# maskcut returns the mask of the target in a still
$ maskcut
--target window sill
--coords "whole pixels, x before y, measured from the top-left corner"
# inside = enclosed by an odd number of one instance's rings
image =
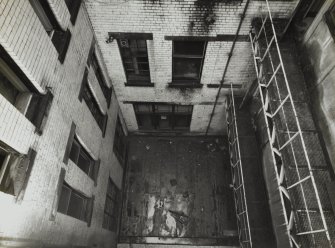
[[[144,82],[138,83],[126,82],[125,85],[127,87],[154,87],[154,83]]]
[[[167,85],[171,88],[202,88],[203,86],[203,84],[197,83],[187,83],[183,82],[183,83],[172,82]]]

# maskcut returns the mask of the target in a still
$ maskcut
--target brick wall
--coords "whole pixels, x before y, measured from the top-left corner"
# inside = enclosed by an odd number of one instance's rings
[[[193,104],[194,108],[191,126],[191,131],[202,134],[206,129],[217,91],[217,88],[208,88],[206,84],[219,84],[222,78],[225,65],[232,43],[227,41],[215,41],[208,43],[202,74],[201,83],[205,85],[199,89],[190,89],[182,91],[178,89],[168,88],[167,84],[172,80],[172,41],[165,40],[164,36],[210,36],[214,37],[219,34],[235,34],[245,2],[240,5],[238,1],[230,4],[216,3],[212,8],[205,8],[198,5],[196,0],[178,1],[169,0],[165,1],[134,0],[130,1],[121,0],[113,1],[103,1],[85,0],[85,4],[89,14],[109,75],[112,80],[129,131],[137,131],[138,127],[132,105],[124,102],[129,101],[170,102],[184,104]],[[125,87],[126,79],[118,46],[116,41],[108,44],[105,41],[109,32],[138,32],[153,33],[153,40],[147,41],[151,80],[155,84],[155,88],[141,87]],[[245,88],[255,78],[254,67],[251,55],[250,43],[246,42],[238,42],[225,79],[225,83],[241,84]],[[266,11],[266,1],[251,1],[244,23],[239,34],[247,35],[250,29],[251,19]],[[270,4],[276,17],[286,17],[290,15],[298,1],[272,1]],[[223,105],[218,107],[210,129],[211,133],[221,133],[225,131],[223,111]],[[209,13],[214,16],[215,20],[214,24],[206,26],[204,22],[205,15]],[[227,90],[223,90],[219,103],[224,103]]]
[[[107,110],[107,105],[94,74],[90,73],[89,82],[103,109],[108,115],[107,129],[105,138],[84,101],[80,102],[78,97],[93,36],[89,19],[85,9],[82,4],[74,27],[69,21],[69,14],[63,1],[48,1],[63,26],[71,31],[72,35],[69,47],[63,65],[58,60],[58,54],[50,39],[28,1],[19,1],[9,0],[0,2],[0,43],[15,62],[39,91],[44,93],[49,87],[54,96],[42,135],[35,134],[35,126],[0,94],[0,140],[22,154],[26,154],[31,146],[37,153],[26,191],[22,202],[16,203],[13,196],[0,192],[1,209],[0,214],[0,246],[17,244],[35,247],[42,244],[73,245],[96,245],[96,247],[109,247],[116,242],[115,233],[102,229],[103,214],[108,180],[109,175],[117,186],[121,187],[123,170],[113,153],[114,132],[118,111],[118,103],[115,95],[112,96],[111,107]],[[65,181],[88,196],[95,195],[92,222],[89,228],[86,223],[63,214],[57,213],[55,221],[49,220],[60,170],[63,166],[66,170]],[[100,168],[97,187],[71,160],[66,164],[62,163],[72,122],[76,124],[76,132],[95,157],[101,159]]]

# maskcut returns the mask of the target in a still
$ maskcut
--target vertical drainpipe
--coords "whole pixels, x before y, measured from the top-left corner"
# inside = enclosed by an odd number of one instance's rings
[[[239,33],[248,8],[250,1],[251,0],[247,0],[242,15],[241,15],[239,24],[233,41],[233,44],[229,53],[227,61],[225,67],[221,82],[216,96],[215,101],[211,114],[210,118],[206,131],[205,135],[207,136],[214,114],[215,110],[220,94],[224,81],[228,68],[233,52],[235,48],[236,42],[238,38]]]

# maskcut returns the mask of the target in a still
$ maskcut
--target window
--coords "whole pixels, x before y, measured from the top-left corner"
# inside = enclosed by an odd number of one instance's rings
[[[9,194],[13,195],[17,197],[21,196],[22,197],[28,182],[36,154],[34,150],[30,149],[27,155],[23,155],[19,154],[7,146],[1,143],[0,148],[0,191]]]
[[[135,85],[151,84],[150,77],[149,62],[148,57],[146,39],[128,39],[122,38],[124,39],[118,39],[118,43],[119,45],[123,63],[127,79],[127,83]]]
[[[126,139],[120,120],[118,116],[115,131],[114,141],[113,150],[118,159],[121,164],[123,164],[125,160],[126,150]]]
[[[71,18],[70,19],[72,24],[74,25],[80,8],[81,2],[81,0],[65,0],[65,2],[71,16]]]
[[[92,67],[98,82],[106,99],[108,107],[110,106],[111,96],[111,90],[107,85],[104,79],[104,77],[100,67],[99,64],[98,60],[94,51],[93,51],[89,59],[89,63],[91,67]]]
[[[61,190],[61,192],[58,205],[58,212],[62,213],[83,221],[88,222],[90,217],[89,216],[89,198],[78,192],[72,188],[65,182],[64,181]]]
[[[0,46],[0,94],[8,100],[19,111],[29,120],[35,125],[37,133],[41,134],[43,127],[43,121],[47,115],[52,102],[53,97],[50,91],[49,91],[44,95],[41,94],[35,89],[30,81],[7,53],[4,48]]]
[[[72,144],[70,152],[69,157],[81,170],[91,178],[94,180],[95,173],[94,172],[94,168],[95,162],[85,149],[82,146],[79,142],[77,138],[75,137]]]
[[[174,84],[185,84],[183,85],[199,84],[200,82],[205,53],[206,42],[202,41],[173,41],[173,75],[172,79]]]
[[[105,204],[103,222],[102,227],[111,231],[116,232],[117,230],[119,216],[120,208],[119,210],[120,195],[120,191],[110,178],[109,178]]]
[[[169,131],[188,130],[190,126],[192,116],[193,106],[189,105],[173,105],[161,103],[134,103],[134,108],[139,128],[143,130],[162,130]]]
[[[82,88],[79,97],[80,101],[83,98],[93,116],[97,123],[99,127],[102,131],[104,137],[105,133],[107,124],[107,114],[104,115],[100,109],[99,105],[98,105],[97,101],[93,95],[90,88],[88,84],[87,75],[88,71],[86,69],[84,76],[82,84]]]
[[[54,45],[59,55],[58,58],[61,63],[63,63],[65,58],[68,47],[70,42],[71,34],[69,30],[63,31],[59,25],[56,18],[53,13],[47,1],[43,0],[29,0],[31,5],[42,24],[44,28],[50,37],[52,42]]]

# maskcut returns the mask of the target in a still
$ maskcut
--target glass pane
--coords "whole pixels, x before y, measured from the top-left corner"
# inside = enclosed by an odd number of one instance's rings
[[[200,75],[201,59],[180,58],[179,58],[174,58],[173,60],[174,64],[173,69],[173,77],[175,78],[194,79],[200,79]]]
[[[136,104],[135,106],[134,104],[136,111],[136,112],[141,113],[151,113],[152,111],[152,105],[150,104]]]
[[[79,155],[78,162],[78,164],[77,164],[79,168],[83,170],[86,174],[88,174],[90,170],[91,161],[87,154],[82,150],[84,149],[82,149]]]
[[[201,41],[175,41],[173,42],[174,46],[174,54],[185,55],[198,55],[202,56],[204,51],[204,46],[205,42]]]
[[[67,214],[67,210],[70,198],[71,193],[71,189],[69,188],[65,185],[63,185],[59,201],[58,208],[58,212],[60,212],[66,214]]]
[[[16,89],[8,79],[0,72],[0,94],[4,96],[12,105],[14,105],[16,101],[16,99],[20,92]]]
[[[139,63],[148,63],[148,57],[137,57],[138,64]]]
[[[71,148],[70,154],[69,157],[73,162],[77,164],[78,160],[79,153],[80,149],[80,147],[77,141],[75,140],[74,140],[72,145]]]
[[[155,105],[155,112],[160,113],[171,113],[172,111],[172,105],[164,104],[159,104]]]
[[[137,40],[137,49],[139,50],[137,50],[139,54],[147,54],[146,43],[146,41],[144,40]]]
[[[190,105],[175,105],[175,112],[180,113],[192,113],[192,106]]]
[[[83,220],[82,219],[84,218],[85,204],[86,201],[79,195],[73,191],[72,192],[67,213],[67,214],[75,218]]]

